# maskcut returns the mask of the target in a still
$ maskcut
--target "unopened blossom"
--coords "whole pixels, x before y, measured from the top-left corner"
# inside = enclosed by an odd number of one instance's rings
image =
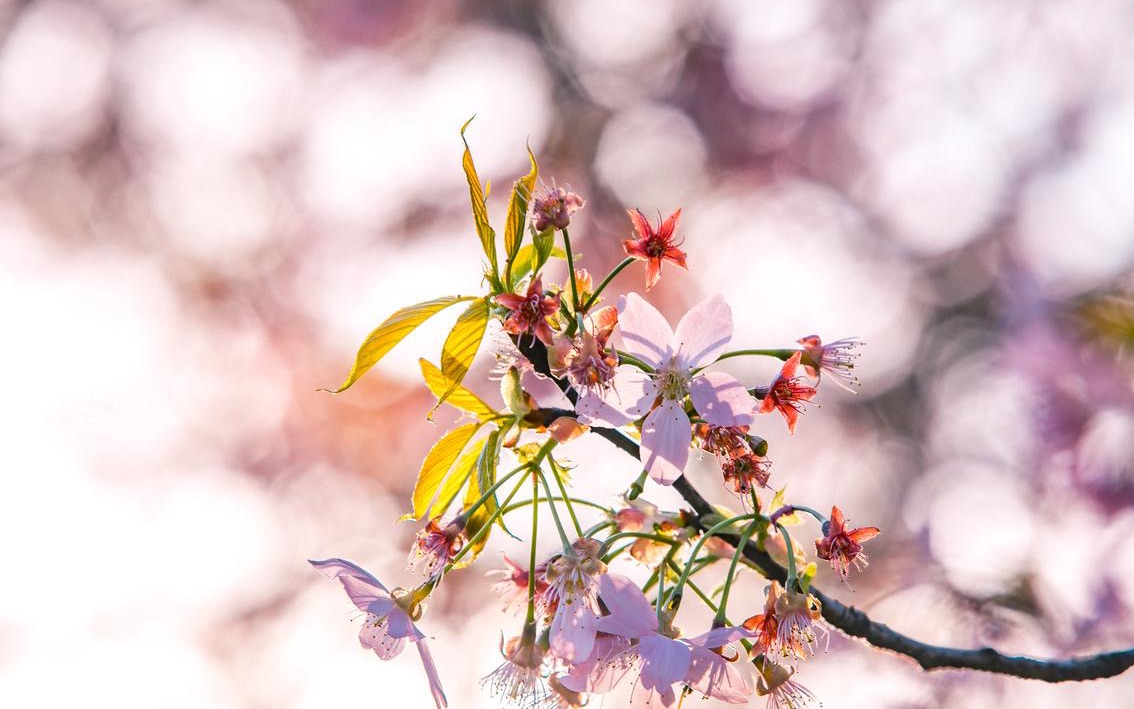
[[[642,464],[656,482],[669,485],[681,476],[688,459],[693,430],[683,402],[688,395],[699,415],[707,422],[719,426],[743,426],[752,423],[755,402],[741,383],[727,373],[698,371],[715,361],[731,340],[733,326],[730,307],[718,296],[694,306],[672,330],[660,313],[637,294],[631,292],[621,303],[619,319],[623,350],[653,370],[649,373],[627,364],[616,369],[612,391],[598,394],[582,392],[575,409],[584,422],[600,421],[615,426],[624,425],[643,416],[640,451]]]
[[[511,560],[508,556],[504,554],[503,558],[507,568],[490,570],[486,573],[499,579],[492,585],[492,589],[504,602],[504,609],[514,611],[524,607],[528,600],[529,586],[529,574],[528,569]],[[546,590],[548,585],[544,577],[546,569],[546,564],[536,565],[535,574],[535,592],[537,597],[541,596]]]
[[[762,658],[755,660],[756,672],[756,684],[755,689],[757,696],[768,696],[767,709],[803,709],[813,702],[814,696],[810,691],[792,679],[796,669],[769,662]]]
[[[737,665],[739,654],[729,647],[729,643],[752,635],[747,629],[732,627],[719,627],[685,641],[691,647],[691,661],[685,680],[687,685],[705,696],[735,704],[747,703],[751,690],[746,678]]]
[[[804,348],[801,363],[809,376],[818,381],[822,372],[829,374],[839,386],[853,393],[857,393],[854,388],[860,385],[853,373],[859,354],[855,350],[863,344],[856,338],[847,338],[824,344],[817,335],[810,335],[796,341]]]
[[[459,517],[442,527],[438,518],[431,519],[423,530],[419,531],[409,553],[409,568],[421,570],[429,578],[436,578],[442,575],[446,567],[463,547],[467,540],[466,525],[463,518]]]
[[[759,409],[759,413],[768,413],[776,409],[783,415],[787,423],[789,432],[794,433],[798,417],[802,410],[802,402],[811,400],[817,393],[816,388],[806,385],[796,374],[796,370],[799,365],[802,353],[797,351],[785,363],[780,372],[770,385]]]
[[[562,187],[554,186],[537,192],[532,201],[531,209],[533,220],[533,226],[536,232],[542,232],[550,228],[561,230],[569,227],[571,215],[586,205],[584,199],[577,194]]]
[[[640,497],[632,500],[624,499],[625,506],[615,513],[614,520],[620,532],[629,531],[634,532],[638,531],[651,532],[684,543],[688,537],[685,526],[680,514],[661,512],[657,506]],[[646,538],[638,538],[631,545],[629,552],[633,558],[651,567],[656,566],[673,547],[669,544]]]
[[[624,250],[630,257],[647,262],[646,290],[649,291],[659,280],[663,262],[668,261],[676,265],[687,269],[685,252],[678,248],[681,243],[675,240],[676,227],[681,214],[681,209],[677,210],[655,229],[642,212],[636,209],[627,210],[638,238],[623,241]]]
[[[865,527],[848,530],[842,512],[837,506],[833,506],[830,519],[823,524],[824,537],[815,541],[818,558],[829,561],[842,580],[846,583],[849,573],[849,568],[852,563],[860,570],[868,565],[868,560],[861,543],[872,539],[881,532],[877,527]]]
[[[778,630],[775,646],[778,650],[780,656],[790,661],[796,659],[806,659],[814,654],[814,646],[817,640],[817,634],[825,635],[827,630],[815,622],[821,619],[821,609],[819,601],[809,594],[786,589],[777,598],[775,608]]]
[[[398,655],[408,641],[416,644],[436,704],[439,709],[448,706],[437,671],[423,633],[414,625],[421,613],[420,603],[413,594],[397,588],[392,592],[367,571],[349,561],[334,558],[320,561],[310,560],[311,564],[325,576],[340,581],[354,605],[366,615],[358,637],[362,646],[373,651],[381,660],[388,660]]]
[[[593,539],[583,538],[576,541],[571,548],[548,562],[544,576],[548,586],[539,599],[544,615],[553,615],[550,630],[550,648],[557,657],[568,663],[580,662],[590,655],[595,641],[595,624],[599,579],[605,575],[606,565],[599,556],[600,542]]]
[[[506,660],[498,668],[482,679],[481,684],[488,686],[491,697],[500,697],[510,704],[523,707],[530,706],[534,700],[541,698],[546,690],[542,675],[545,650],[534,641],[534,628],[520,636],[514,637],[505,644],[501,638],[501,653]]]
[[[727,459],[722,465],[722,471],[725,483],[738,495],[747,496],[753,488],[766,488],[770,477],[770,469],[771,463],[767,459],[750,452]]]
[[[684,681],[688,677],[692,656],[692,649],[688,643],[675,639],[676,632],[670,627],[661,627],[656,613],[638,586],[628,578],[615,574],[605,574],[600,581],[600,597],[611,614],[598,618],[597,625],[598,630],[638,642],[595,670],[600,674],[637,674],[637,680],[632,691],[631,700],[633,706],[672,706],[676,700],[675,684]]]
[[[514,294],[500,294],[495,296],[496,302],[511,312],[504,321],[503,328],[508,334],[521,336],[525,334],[532,334],[549,347],[552,343],[553,334],[548,320],[556,315],[560,306],[559,294],[545,295],[541,278],[537,275],[531,281],[524,295]]]

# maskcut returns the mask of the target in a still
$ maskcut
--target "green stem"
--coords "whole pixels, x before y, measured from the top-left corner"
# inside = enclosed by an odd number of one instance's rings
[[[554,476],[558,487],[562,495],[562,500],[572,521],[576,533],[578,537],[583,537],[582,530],[572,505],[572,498],[568,496],[560,472],[560,466],[555,462],[553,457],[548,456],[548,461],[551,468],[551,472]],[[549,500],[555,503],[549,495]]]
[[[734,580],[734,575],[741,556],[750,538],[755,531],[758,525],[758,520],[754,520],[743,532],[731,561],[725,580],[725,584],[721,596],[720,607],[714,619],[714,625],[718,625],[724,621],[729,597]]]
[[[628,257],[615,267],[601,282],[582,307],[582,311],[585,312],[593,305],[600,295],[613,279],[622,271],[635,261],[635,259]]]
[[[727,359],[740,356],[764,356],[773,357],[785,361],[797,352],[802,351],[795,349],[746,349],[727,352],[719,356],[713,363]]]
[[[579,312],[579,304],[575,274],[573,254],[569,237],[568,231],[565,227],[562,232],[569,272],[568,277],[570,285],[571,295],[572,312],[576,313]]]
[[[614,516],[614,511],[609,508],[602,505],[585,499],[571,497],[567,499],[573,504],[589,507],[599,510],[610,516]],[[517,502],[509,506],[504,512],[506,514],[534,503],[530,499]],[[550,499],[556,502],[562,502],[565,498],[558,497],[554,497]],[[602,524],[609,524],[607,521]]]
[[[627,500],[631,501],[636,499],[644,492],[645,482],[648,476],[648,471],[643,469],[637,478],[627,491],[626,496]]]
[[[538,476],[540,481],[543,485],[548,499],[548,505],[551,512],[557,530],[561,539],[565,556],[574,556],[574,552],[566,534],[564,529],[555,504],[551,499],[552,497],[550,488],[543,473],[542,469],[538,468],[533,472]]]
[[[610,520],[607,520],[597,523],[584,532],[582,536],[586,538],[591,538],[600,531],[609,527],[616,526],[615,522]]]
[[[799,591],[798,577],[795,557],[792,540],[786,529],[778,522],[774,524],[784,537],[787,555],[788,574],[784,587],[790,591]]]
[[[525,464],[517,467],[498,479],[488,490],[484,492],[478,500],[461,513],[466,519],[469,517],[490,498],[491,498],[502,485],[518,473],[526,469],[529,465]],[[496,514],[500,514],[500,509],[498,509]]]
[[[526,621],[526,625],[534,624],[535,619],[536,569],[536,548],[538,532],[539,484],[533,474],[532,481],[532,534],[530,544],[529,575],[528,582],[528,599]]]
[[[620,363],[630,364],[648,373],[654,372],[653,367],[631,355],[621,350],[616,350]]]
[[[689,560],[685,565],[681,577],[671,593],[671,596],[679,596],[691,572],[691,567],[701,548],[707,540],[718,532],[727,528],[738,522],[758,519],[761,515],[757,513],[749,513],[724,520],[714,525],[704,532],[698,540],[689,556]]]
[[[459,562],[462,557],[480,541],[483,537],[487,535],[492,526],[501,515],[503,508],[509,504],[512,499],[523,485],[525,481],[521,479],[505,499],[503,504],[495,510],[483,526],[462,548],[445,567],[446,574]],[[492,488],[494,489],[499,486],[499,483]]]
[[[635,538],[648,539],[660,543],[666,544],[672,547],[678,547],[682,543],[662,535],[652,533],[632,531],[625,531],[616,533],[607,538],[600,547],[600,555],[606,549],[608,549],[612,542],[626,538]],[[604,558],[604,562],[609,563],[610,559]]]

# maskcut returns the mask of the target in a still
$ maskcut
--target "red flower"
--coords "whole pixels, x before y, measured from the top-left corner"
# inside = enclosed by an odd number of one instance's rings
[[[681,209],[677,210],[655,230],[643,214],[637,209],[627,210],[639,239],[623,241],[624,250],[630,257],[647,262],[646,291],[650,290],[659,280],[663,261],[669,261],[680,267],[687,269],[685,252],[679,249],[674,241],[675,229],[681,214]]]
[[[419,531],[410,552],[409,565],[411,569],[420,568],[428,577],[440,577],[446,567],[461,549],[467,539],[465,521],[459,517],[443,527],[439,523],[439,517],[430,520],[425,528]]]
[[[504,331],[512,335],[533,334],[549,347],[552,343],[552,332],[547,320],[558,312],[560,305],[559,295],[545,296],[541,279],[539,276],[532,279],[525,295],[513,294],[502,294],[495,296],[495,301],[512,312],[505,320],[503,324]]]
[[[781,593],[781,587],[774,579],[766,589],[766,601],[764,613],[749,618],[742,623],[742,627],[754,633],[754,644],[750,652],[753,656],[769,653],[776,643],[779,635],[779,622],[776,610],[777,602]]]
[[[768,413],[774,410],[779,410],[787,422],[789,432],[794,433],[798,417],[802,410],[802,402],[807,401],[814,397],[817,392],[816,388],[804,384],[800,378],[795,375],[796,370],[800,362],[802,352],[796,352],[791,358],[786,361],[781,371],[773,381],[763,399],[758,413]]]
[[[824,560],[830,561],[832,567],[845,582],[849,573],[849,568],[852,563],[860,570],[868,565],[868,559],[863,552],[862,543],[876,537],[881,531],[875,527],[859,528],[847,531],[843,513],[837,507],[833,507],[830,520],[823,524],[824,538],[816,540],[817,555]]]
[[[821,372],[827,372],[839,386],[855,394],[854,388],[860,384],[853,373],[859,353],[855,351],[863,343],[855,338],[847,338],[824,344],[817,335],[810,335],[797,341],[803,348],[802,365],[809,376],[818,380]]]

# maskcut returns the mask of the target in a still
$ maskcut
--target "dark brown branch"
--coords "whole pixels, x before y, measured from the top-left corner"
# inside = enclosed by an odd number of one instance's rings
[[[867,614],[852,606],[845,605],[812,586],[810,592],[822,603],[822,614],[827,623],[850,636],[862,638],[875,647],[886,649],[911,658],[926,670],[953,668],[970,669],[1050,682],[1081,681],[1115,676],[1134,666],[1134,648],[1062,660],[1045,660],[1021,656],[1005,655],[992,648],[962,649],[932,645],[915,640],[869,618]],[[696,512],[695,524],[703,531],[709,526],[702,520],[720,515],[683,475],[672,486]],[[787,571],[750,542],[744,549],[744,556],[757,567],[766,578],[785,582]],[[592,431],[636,459],[640,457],[637,443],[616,429],[592,426]],[[532,337],[530,342],[516,344],[540,373],[550,376],[545,347]],[[576,399],[575,392],[561,379],[554,380],[574,404]],[[739,543],[739,535],[720,534],[721,538],[734,544]],[[551,410],[549,421],[560,415],[573,415],[572,412]]]

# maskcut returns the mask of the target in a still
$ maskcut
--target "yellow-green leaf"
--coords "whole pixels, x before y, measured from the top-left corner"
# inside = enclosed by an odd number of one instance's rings
[[[515,267],[512,273],[513,285],[520,282],[531,272],[538,272],[549,258],[566,259],[566,253],[562,248],[553,246],[554,231],[550,230],[544,233],[551,238],[545,238],[541,235],[533,236],[534,244],[524,244],[520,249],[515,259]]]
[[[429,509],[434,498],[444,479],[463,450],[480,425],[479,423],[468,423],[453,429],[446,433],[431,449],[424,460],[412,493],[412,505],[414,517],[420,519]]]
[[[488,303],[487,299],[479,299],[471,304],[467,310],[460,315],[454,327],[445,341],[441,356],[441,372],[448,381],[448,385],[435,406],[434,410],[455,392],[462,382],[469,369],[482,341],[489,317]]]
[[[469,146],[465,136],[465,131],[475,116],[463,125],[460,132],[465,148],[462,160],[463,167],[469,187],[472,211],[477,232],[490,265],[493,278],[499,281],[499,274],[495,243],[495,233],[488,221],[486,202],[486,193],[477,174]]]
[[[522,241],[526,222],[529,201],[533,193],[538,173],[538,166],[534,155],[529,146],[528,151],[531,169],[528,174],[515,182],[511,195],[506,220],[504,238],[506,258],[505,279],[509,286],[514,286],[515,282],[512,278],[512,273]]]
[[[498,413],[472,392],[460,385],[455,385],[433,364],[423,358],[419,361],[424,380],[432,393],[439,398],[446,396],[446,403],[476,416],[483,421],[496,417]]]
[[[466,509],[477,501],[495,484],[499,453],[499,430],[494,430],[487,438],[476,464],[476,475],[469,475],[469,482],[464,501]],[[467,531],[470,539],[476,536],[486,526],[497,508],[496,496],[492,495],[469,517]],[[482,551],[490,535],[490,530],[484,530],[483,536],[473,545],[472,552],[469,556],[469,564]]]
[[[431,518],[444,513],[456,498],[461,489],[470,478],[477,465],[486,442],[487,437],[473,442],[461,456],[451,470],[437,494],[436,499],[428,514]]]
[[[435,314],[455,303],[473,300],[473,297],[447,296],[398,310],[368,335],[358,352],[351,370],[347,378],[340,387],[334,390],[320,389],[334,393],[339,393],[347,389],[359,379],[399,342],[426,320]]]

